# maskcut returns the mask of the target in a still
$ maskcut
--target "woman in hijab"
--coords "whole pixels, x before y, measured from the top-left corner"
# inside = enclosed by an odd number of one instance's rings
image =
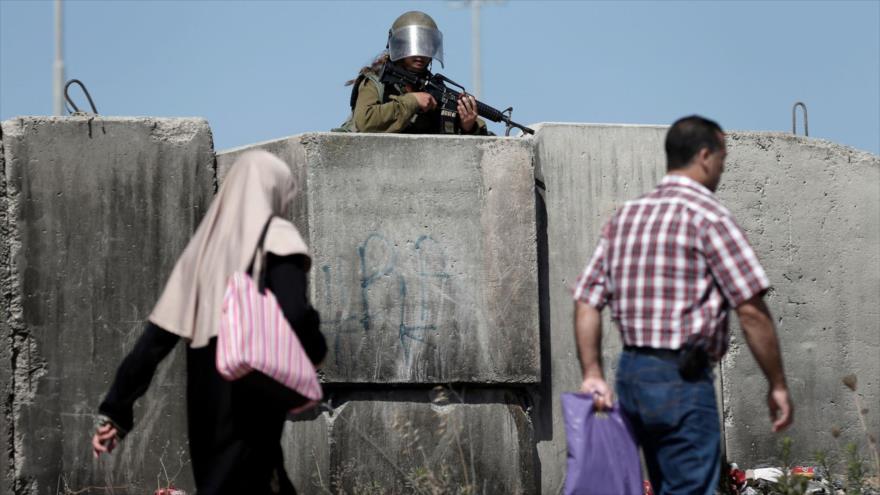
[[[230,275],[249,269],[265,226],[263,249],[265,253],[266,286],[275,295],[285,317],[297,335],[311,361],[317,366],[326,354],[326,343],[319,329],[319,317],[307,300],[307,272],[310,267],[310,260],[305,243],[296,228],[283,218],[295,193],[296,185],[287,165],[271,153],[252,151],[244,154],[235,162],[207,213],[177,263],[136,345],[119,366],[114,383],[98,409],[102,416],[92,442],[95,457],[112,451],[116,445],[133,427],[133,404],[147,389],[158,364],[172,349],[180,338],[187,340],[187,407],[190,452],[197,489],[200,495],[231,493],[296,493],[283,468],[283,456],[280,440],[288,408],[239,382],[227,382],[218,374],[215,364],[216,338],[225,290]]]

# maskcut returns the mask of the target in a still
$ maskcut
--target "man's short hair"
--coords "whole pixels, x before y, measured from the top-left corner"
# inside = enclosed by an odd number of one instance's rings
[[[667,171],[686,167],[701,149],[708,148],[711,153],[723,147],[723,138],[719,138],[718,134],[723,134],[721,127],[715,122],[697,115],[692,115],[678,120],[672,125],[666,135],[665,148],[667,159]]]

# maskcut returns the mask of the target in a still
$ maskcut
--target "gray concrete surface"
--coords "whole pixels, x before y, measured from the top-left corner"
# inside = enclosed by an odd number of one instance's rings
[[[563,484],[566,454],[558,394],[578,388],[580,379],[573,337],[570,288],[593,249],[600,226],[620,203],[651,189],[664,174],[663,127],[542,123],[533,139],[391,136],[313,133],[252,145],[274,152],[290,163],[301,189],[290,215],[316,253],[310,295],[321,313],[331,350],[324,377],[330,410],[297,417],[286,426],[284,441],[287,470],[304,494],[326,487],[364,488],[376,482],[386,493],[405,492],[406,483],[470,482],[485,493],[557,493]],[[215,169],[209,128],[202,119],[34,118],[3,121],[0,139],[0,337],[0,386],[3,398],[0,493],[56,493],[56,488],[114,487],[115,493],[145,493],[179,470],[176,485],[193,492],[186,445],[182,348],[168,358],[136,411],[137,427],[115,456],[93,463],[88,445],[95,410],[120,359],[133,344],[169,270],[240,149],[218,154]],[[854,395],[839,382],[843,376],[855,372],[869,430],[878,437],[880,393],[880,158],[831,143],[772,133],[731,132],[727,170],[718,194],[747,232],[775,287],[767,298],[779,326],[790,383],[798,409],[794,428],[795,462],[807,462],[813,450],[863,440]],[[762,378],[733,321],[731,351],[721,367],[725,438],[730,458],[745,466],[774,461],[780,436],[769,435]],[[612,378],[620,339],[606,317],[605,368]],[[444,400],[431,385],[459,382]],[[547,188],[534,193],[532,172]],[[831,426],[841,428],[841,439],[830,438]]]
[[[858,375],[858,393],[868,411],[867,426],[875,438],[880,438],[880,157],[821,140],[800,138],[785,134],[744,132],[730,134],[728,166],[718,193],[747,232],[774,287],[766,298],[778,327],[789,384],[796,407],[796,422],[788,433],[793,439],[797,462],[808,462],[817,449],[833,450],[852,441],[858,442],[868,456],[864,430],[858,417],[854,394],[840,382],[848,374]],[[734,332],[730,351],[723,363],[724,397],[727,446],[730,458],[744,466],[771,461],[778,453],[779,435],[770,434],[765,404],[766,384],[739,331]],[[832,426],[843,430],[839,440],[831,437]]]
[[[289,428],[286,439],[288,471],[297,487],[307,494],[342,488],[347,493],[456,493],[466,485],[479,494],[507,493],[511,494],[532,493],[536,491],[534,444],[531,424],[520,393],[501,390],[476,390],[438,387],[434,389],[334,393],[331,398],[334,409],[320,415],[319,419],[296,428]]]
[[[322,327],[331,347],[323,372],[325,382],[414,383],[531,383],[539,379],[538,312],[532,157],[530,141],[513,139],[320,133],[303,135],[253,146],[278,153],[305,180],[301,189],[308,205],[296,209],[308,217],[294,220],[301,228],[306,224],[314,261],[312,273],[312,301],[323,316]],[[241,149],[218,154],[218,174],[221,179]]]
[[[573,304],[571,290],[595,247],[601,227],[610,215],[623,201],[648,191],[664,175],[663,145],[665,127],[565,124],[546,123],[537,126],[535,140],[536,175],[546,186],[539,209],[539,234],[542,304],[542,385],[538,388],[534,416],[543,494],[560,493],[564,482],[566,463],[565,429],[559,399],[561,393],[579,390],[581,378],[573,332]],[[605,333],[603,352],[606,374],[612,384],[620,341],[606,310],[603,314]]]
[[[9,275],[9,245],[7,241],[9,234],[5,160],[5,155],[3,149],[2,128],[0,128],[0,300],[2,304],[0,308],[0,396],[3,400],[0,404],[0,439],[8,439],[12,433],[11,428],[13,391],[12,386],[12,331],[9,324],[11,317],[10,310],[12,302],[5,297],[10,293],[8,289],[11,282]],[[0,493],[11,493],[11,487],[10,477],[6,474],[10,471],[8,449],[5,445],[9,442],[3,441],[4,449],[0,451]]]
[[[11,440],[0,457],[10,457],[15,493],[54,494],[59,487],[75,491],[88,487],[113,487],[115,493],[152,493],[167,468],[170,477],[183,465],[176,483],[192,491],[187,449],[184,388],[185,376],[183,348],[176,349],[162,364],[150,390],[135,409],[136,427],[115,455],[93,462],[89,444],[96,410],[122,357],[133,345],[170,269],[204,212],[214,188],[212,136],[206,121],[200,119],[66,118],[33,117],[2,122],[5,163],[5,193],[7,228],[2,242],[10,251],[10,263],[4,267],[3,301],[9,301],[4,326],[12,328],[12,357]]]
[[[880,318],[877,301],[880,294],[880,158],[821,140],[798,138],[787,134],[730,132],[728,164],[718,194],[746,231],[775,288],[766,299],[776,318],[792,393],[797,408],[796,423],[787,434],[793,437],[795,462],[809,463],[815,449],[832,449],[859,440],[867,457],[867,445],[856,412],[854,395],[840,383],[844,374],[857,373],[862,403],[868,407],[868,428],[877,438],[880,365]],[[601,225],[621,202],[651,190],[665,172],[663,145],[665,127],[607,125],[541,124],[535,139],[537,171],[547,186],[539,207],[539,259],[541,263],[543,383],[539,389],[535,417],[543,493],[557,493],[564,479],[565,459],[564,427],[559,410],[558,394],[578,388],[580,376],[572,334],[572,303],[569,289],[593,251]],[[766,383],[743,341],[737,321],[733,320],[731,350],[721,367],[725,438],[729,457],[743,466],[778,462],[780,436],[770,433],[765,400]],[[605,369],[612,379],[620,343],[605,311]],[[830,437],[832,425],[844,430],[839,441]]]

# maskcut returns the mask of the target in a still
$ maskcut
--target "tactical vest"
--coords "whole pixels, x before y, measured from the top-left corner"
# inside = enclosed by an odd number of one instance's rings
[[[384,93],[385,87],[378,75],[372,72],[368,72],[358,77],[353,85],[350,100],[351,113],[346,121],[338,127],[330,130],[333,132],[358,132],[354,123],[354,109],[357,99],[360,86],[364,79],[368,79],[376,85],[380,102],[384,102]]]

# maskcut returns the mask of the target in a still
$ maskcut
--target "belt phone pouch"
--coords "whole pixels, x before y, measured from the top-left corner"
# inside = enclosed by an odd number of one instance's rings
[[[680,376],[687,381],[695,381],[701,377],[705,369],[709,367],[709,360],[708,355],[702,347],[692,344],[686,344],[682,348],[678,358],[678,368]]]

